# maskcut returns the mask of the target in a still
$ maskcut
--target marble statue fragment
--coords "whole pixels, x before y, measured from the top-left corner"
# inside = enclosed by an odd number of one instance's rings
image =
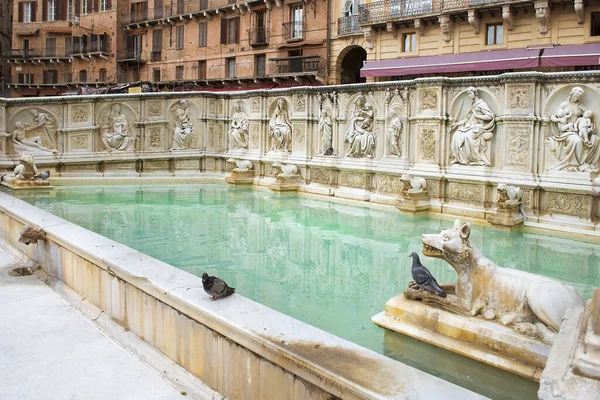
[[[413,177],[409,174],[403,174],[401,178],[403,184],[402,195],[406,196],[410,193],[414,193],[423,192],[426,190],[427,186],[425,178],[419,177]]]
[[[400,138],[403,128],[403,124],[399,114],[393,109],[390,114],[389,121],[388,132],[388,154],[397,156],[401,156],[401,138]]]
[[[186,100],[180,100],[177,104],[172,107],[171,110],[174,120],[175,126],[173,133],[173,146],[170,150],[178,150],[195,148],[196,144],[196,139],[197,137],[195,128],[193,124],[188,103]]]
[[[106,149],[110,152],[114,150],[119,151],[126,150],[130,143],[133,144],[136,138],[129,136],[129,123],[125,115],[122,113],[120,103],[112,105],[110,114],[105,123],[101,124],[100,129],[100,137],[102,142]]]
[[[297,176],[298,174],[298,169],[296,165],[290,164],[283,164],[277,161],[273,163],[272,162],[272,167],[279,169],[281,172],[276,176],[279,177],[284,177]]]
[[[46,234],[44,230],[39,225],[29,224],[24,226],[22,230],[19,238],[19,242],[27,245],[31,244],[35,244],[39,241],[46,240]]]
[[[574,87],[566,100],[559,105],[550,116],[551,126],[551,134],[547,141],[550,149],[559,162],[550,168],[556,170],[587,172],[598,172],[600,157],[600,138],[597,133],[593,113],[590,109],[586,108],[580,101],[584,94],[583,88]]]
[[[321,143],[322,151],[324,155],[333,155],[334,151],[332,143],[333,141],[333,127],[332,120],[327,109],[324,109],[319,120],[319,132],[321,136]]]
[[[253,170],[253,164],[251,161],[247,160],[240,160],[238,159],[230,158],[226,160],[228,161],[226,162],[231,163],[236,166],[233,170],[233,171],[238,172],[246,172],[252,170]]]
[[[277,105],[270,119],[269,124],[271,140],[271,151],[286,152],[291,151],[291,144],[292,130],[287,102],[284,98],[279,98],[277,101]]]
[[[373,131],[374,112],[372,106],[366,100],[365,96],[361,94],[358,97],[350,116],[345,140],[349,145],[346,155],[349,157],[362,158],[360,157],[373,158],[375,149],[376,140],[376,136]]]
[[[19,160],[19,164],[14,168],[13,173],[9,173],[4,175],[0,178],[0,181],[8,183],[15,183],[19,181],[23,181],[27,179],[31,179],[38,174],[38,171],[34,161],[34,156],[32,154],[21,156]]]
[[[479,97],[477,88],[472,87],[467,88],[468,97],[472,100],[472,105],[465,116],[451,125],[450,132],[453,134],[450,147],[451,152],[450,161],[453,164],[491,166],[491,164],[486,153],[495,127],[495,116],[493,112],[484,100]]]
[[[233,114],[228,132],[230,140],[230,149],[248,149],[249,140],[249,123],[247,114],[242,111],[240,102],[236,102],[234,105],[234,114]]]
[[[453,228],[442,231],[438,234],[423,234],[423,255],[443,259],[455,269],[457,276],[457,284],[444,284],[440,285],[448,294],[446,298],[409,288],[404,291],[404,298],[425,301],[433,307],[439,307],[467,317],[483,316],[486,320],[494,320],[505,326],[512,327],[515,331],[548,344],[552,343],[559,329],[566,310],[584,306],[584,300],[574,287],[552,279],[522,271],[501,267],[485,257],[470,240],[471,225],[456,220]]]

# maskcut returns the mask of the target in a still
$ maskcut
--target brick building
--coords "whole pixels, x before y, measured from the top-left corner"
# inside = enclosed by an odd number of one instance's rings
[[[180,89],[213,88],[245,88],[319,84],[325,80],[326,64],[328,2],[320,0],[289,1],[279,0],[255,0],[243,2],[232,0],[129,0],[121,15],[121,23],[126,34],[126,47],[120,50],[117,57],[119,68],[119,82],[151,82],[162,88]]]
[[[12,27],[12,16],[13,0],[3,0],[0,4],[0,91],[4,90],[6,84],[10,82],[10,68],[7,61],[7,55],[9,52],[11,47]]]
[[[332,31],[329,84],[402,79],[440,75],[445,76],[491,74],[514,71],[534,70],[539,71],[566,71],[598,68],[600,53],[600,2],[596,0],[585,2],[578,0],[564,2],[521,0],[504,1],[490,0],[391,0],[379,1],[335,0],[332,7],[332,22],[337,20],[337,26]]]

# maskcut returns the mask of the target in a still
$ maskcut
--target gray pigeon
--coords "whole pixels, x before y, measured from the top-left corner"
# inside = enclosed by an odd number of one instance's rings
[[[411,273],[414,280],[417,285],[421,288],[425,290],[435,294],[441,297],[446,297],[445,291],[441,288],[436,280],[427,268],[421,264],[419,257],[415,252],[411,252],[410,256],[413,260],[411,269]]]
[[[212,296],[211,300],[217,300],[218,298],[225,297],[231,295],[235,292],[235,288],[229,287],[224,281],[219,278],[215,276],[210,276],[206,273],[203,273],[202,277],[203,287],[206,293]]]
[[[34,178],[31,179],[36,180],[47,180],[50,176],[50,171],[46,171],[41,173],[40,173],[32,177]]]

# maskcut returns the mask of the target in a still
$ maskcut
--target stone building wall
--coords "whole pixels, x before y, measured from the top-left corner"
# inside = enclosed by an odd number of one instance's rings
[[[152,176],[215,177],[221,180],[232,165],[225,162],[228,158],[250,159],[255,165],[255,184],[272,184],[277,171],[271,164],[276,161],[295,164],[301,171],[302,191],[388,204],[396,203],[403,187],[401,177],[405,173],[426,178],[432,211],[483,219],[494,210],[497,183],[502,182],[522,187],[527,225],[598,235],[600,229],[598,209],[600,138],[596,132],[600,89],[597,72],[560,74],[527,73],[457,79],[445,78],[321,88],[300,88],[239,93],[175,93],[67,98],[3,100],[0,104],[0,132],[8,136],[0,140],[0,169],[11,170],[22,153],[35,152],[38,166],[48,166],[54,177],[125,177]]]
[[[6,59],[10,50],[12,33],[12,0],[5,0],[0,5],[0,91],[3,90],[2,83],[6,84],[11,81],[10,70],[8,63]]]

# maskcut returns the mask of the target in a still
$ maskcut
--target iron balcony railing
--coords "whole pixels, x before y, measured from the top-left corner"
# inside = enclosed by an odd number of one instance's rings
[[[123,25],[127,25],[157,20],[166,19],[177,16],[183,16],[226,7],[231,8],[235,6],[236,0],[172,0],[167,4],[160,7],[153,7],[154,3],[152,0],[150,1],[140,2],[140,6],[135,7],[128,12],[121,15],[121,20]],[[165,3],[170,0],[164,0]]]
[[[28,48],[26,49],[11,49],[11,51],[9,55],[9,58],[14,59],[22,59],[37,58],[42,56],[42,49],[38,49]]]
[[[352,33],[360,32],[359,19],[359,14],[355,15],[351,15],[339,18],[338,21],[338,35],[342,35]]]
[[[314,55],[316,56],[301,56],[269,59],[275,62],[275,74],[290,74],[313,73],[324,73],[325,64],[322,57]]]
[[[284,37],[286,41],[303,40],[304,38],[304,29],[303,22],[299,21],[294,21],[290,22],[283,23],[283,31]]]
[[[269,42],[270,30],[264,27],[259,27],[261,28],[248,29],[249,38],[249,42],[251,46],[267,45]]]
[[[145,62],[147,56],[143,56],[145,55],[140,51],[137,51],[129,49],[125,50],[122,50],[117,52],[117,61],[132,61]]]

